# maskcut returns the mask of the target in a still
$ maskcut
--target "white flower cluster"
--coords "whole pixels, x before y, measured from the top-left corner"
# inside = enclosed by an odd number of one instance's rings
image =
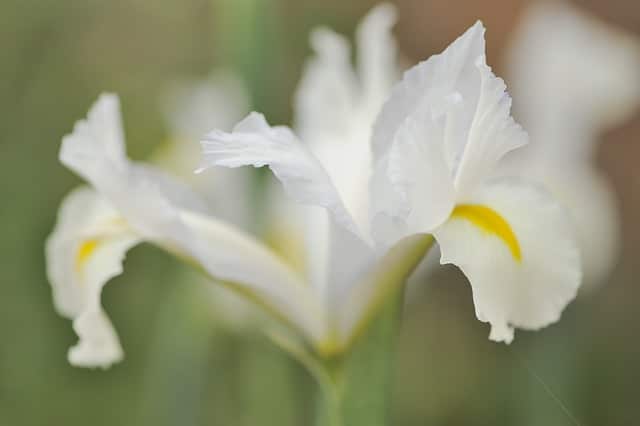
[[[102,288],[110,278],[122,272],[122,261],[127,250],[142,241],[151,242],[197,266],[217,282],[224,283],[289,326],[321,356],[344,351],[389,291],[401,285],[434,240],[440,245],[442,263],[455,263],[470,280],[478,319],[491,325],[490,339],[510,343],[515,328],[538,329],[556,321],[579,289],[582,268],[571,216],[545,189],[518,176],[507,176],[505,154],[528,144],[527,135],[510,115],[511,103],[504,83],[486,64],[483,24],[476,23],[446,49],[405,72],[400,79],[392,33],[396,13],[390,5],[380,5],[366,16],[357,31],[357,67],[353,67],[347,39],[327,29],[316,30],[311,37],[315,55],[308,63],[296,99],[296,132],[285,126],[270,126],[260,113],[251,113],[230,131],[212,130],[202,140],[201,173],[212,167],[268,166],[297,206],[277,209],[278,220],[300,233],[302,262],[286,262],[264,243],[235,226],[211,215],[192,190],[155,168],[131,162],[126,156],[118,99],[115,95],[103,95],[63,141],[59,160],[91,185],[73,192],[62,204],[56,227],[47,243],[48,272],[58,312],[72,319],[80,341],[68,354],[73,365],[106,367],[122,359],[122,346],[99,301]],[[222,202],[239,196],[232,187],[216,192]]]

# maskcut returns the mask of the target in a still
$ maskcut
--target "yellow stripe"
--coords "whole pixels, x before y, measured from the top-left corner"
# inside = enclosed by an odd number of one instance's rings
[[[485,232],[495,235],[499,238],[506,244],[514,258],[519,262],[522,260],[522,256],[520,246],[516,236],[508,222],[499,214],[494,210],[483,205],[462,204],[455,207],[451,216],[452,219],[463,219],[467,220],[478,227]]]
[[[76,266],[79,270],[82,268],[90,256],[94,253],[97,248],[99,241],[96,239],[88,239],[81,244],[76,253]]]

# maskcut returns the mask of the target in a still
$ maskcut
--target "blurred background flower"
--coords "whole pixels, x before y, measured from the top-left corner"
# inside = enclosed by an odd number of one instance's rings
[[[116,91],[123,100],[129,156],[139,160],[151,158],[180,169],[179,155],[161,154],[165,141],[193,138],[182,125],[201,118],[189,115],[189,91],[180,83],[208,81],[213,69],[229,70],[245,84],[249,105],[229,105],[224,111],[258,109],[274,123],[291,123],[291,99],[309,53],[309,30],[323,24],[348,35],[375,1],[189,0],[178,2],[146,2],[131,0],[96,2],[9,0],[0,4],[0,128],[0,153],[2,293],[0,297],[0,425],[64,424],[123,425],[291,425],[308,424],[313,403],[312,379],[294,362],[258,334],[231,332],[212,310],[210,287],[201,285],[183,265],[146,244],[129,253],[126,274],[106,286],[103,300],[127,350],[127,360],[106,372],[72,369],[63,356],[76,339],[67,321],[55,315],[44,271],[42,243],[52,227],[60,199],[80,181],[58,164],[56,156],[60,140],[102,90]],[[630,0],[577,0],[571,3],[596,29],[583,28],[587,36],[567,35],[574,18],[549,26],[528,59],[568,46],[583,67],[549,83],[568,89],[568,83],[587,84],[579,105],[591,176],[606,184],[606,199],[613,198],[615,220],[603,238],[619,230],[619,248],[599,274],[600,285],[583,295],[566,311],[561,323],[535,334],[522,333],[511,348],[487,343],[485,327],[475,320],[466,279],[454,268],[442,268],[412,294],[416,299],[405,311],[394,389],[394,423],[398,425],[517,424],[534,425],[573,424],[565,409],[583,424],[627,425],[636,423],[640,348],[635,327],[640,321],[637,257],[640,250],[640,175],[638,171],[640,115],[633,102],[640,76],[627,64],[640,48],[630,41],[612,41],[616,48],[608,48],[601,36],[612,32],[625,40],[640,34],[640,5]],[[530,1],[398,0],[399,20],[396,31],[408,65],[439,51],[479,17],[488,28],[488,60],[505,79],[515,99],[515,114],[535,138],[538,126],[526,106],[547,101],[548,110],[566,113],[564,93],[537,100],[543,94],[518,73],[511,50],[531,27]],[[246,177],[257,198],[268,192],[270,184],[264,173]],[[248,219],[256,233],[265,231],[262,221],[273,212],[254,211]],[[214,111],[205,89],[197,89],[193,103]],[[605,241],[595,245],[595,263],[606,259]],[[626,53],[598,58],[591,48],[611,54],[624,47]],[[569,188],[579,188],[590,177],[584,176]],[[539,62],[567,59],[542,56]]]

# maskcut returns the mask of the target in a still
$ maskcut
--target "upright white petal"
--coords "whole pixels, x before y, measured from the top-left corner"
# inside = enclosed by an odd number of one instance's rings
[[[366,189],[370,178],[372,166],[370,138],[373,122],[398,75],[397,52],[391,30],[395,22],[395,10],[392,5],[384,4],[376,7],[363,18],[356,32],[357,47],[355,69],[353,64],[348,43],[344,36],[323,28],[314,32],[310,40],[316,54],[308,61],[296,94],[295,113],[295,129],[323,166],[331,178],[347,209],[363,232],[369,232],[369,194]]]
[[[480,79],[474,62],[484,54],[484,29],[481,24],[477,23],[448,47],[442,54],[434,56],[405,72],[403,79],[394,87],[390,97],[384,105],[375,123],[372,139],[372,146],[374,157],[374,172],[371,183],[372,231],[377,242],[389,245],[408,235],[418,232],[427,232],[444,221],[453,207],[455,196],[453,184],[454,170],[459,159],[452,154],[464,147],[479,94],[478,88]]]
[[[394,5],[386,2],[373,8],[361,21],[356,32],[356,38],[358,58],[357,67],[362,89],[362,95],[365,99],[364,104],[372,106],[374,110],[371,114],[377,114],[380,108],[389,95],[389,91],[399,76],[399,72],[396,43],[392,33],[392,28],[396,23],[397,15]]]
[[[385,4],[375,8],[364,17],[356,32],[356,61],[354,66],[349,44],[345,37],[325,28],[314,30],[311,39],[314,54],[306,65],[295,98],[295,128],[301,139],[321,164],[331,179],[345,207],[363,234],[369,234],[369,194],[367,190],[372,168],[370,142],[372,124],[398,73],[395,44],[391,31],[396,18],[393,6]],[[371,247],[336,226],[336,222],[327,217],[326,212],[309,209],[302,209],[309,279],[328,312],[328,320],[334,321],[336,302],[374,257]]]
[[[478,22],[439,55],[435,55],[406,72],[402,81],[397,85],[376,121],[373,138],[376,165],[372,188],[374,232],[385,235],[381,238],[393,241],[416,232],[428,232],[447,218],[456,200],[473,191],[475,186],[490,176],[495,165],[505,153],[526,143],[526,135],[510,116],[510,99],[506,93],[504,82],[493,74],[485,62],[484,47],[484,27]]]
[[[351,53],[348,41],[342,36],[327,28],[319,28],[314,30],[310,38],[315,55],[310,58],[304,68],[301,80],[296,91],[294,102],[295,114],[295,128],[301,139],[312,146],[322,143],[340,146],[347,143],[351,125],[351,116],[355,110],[359,93],[358,82],[351,61]]]
[[[202,143],[204,159],[204,166],[200,170],[213,166],[237,167],[250,165],[257,167],[268,165],[275,175],[282,183],[286,191],[292,198],[301,203],[323,207],[329,210],[337,222],[356,235],[362,235],[356,224],[344,205],[332,181],[316,158],[297,139],[289,128],[282,126],[270,127],[263,116],[257,113],[252,113],[235,127],[233,132],[228,133],[217,130],[210,133]]]
[[[396,134],[390,148],[378,162],[371,182],[373,215],[372,230],[376,241],[384,246],[391,245],[406,236],[429,231],[446,220],[454,206],[455,194],[450,171],[447,166],[441,141],[442,129],[429,122],[417,122],[409,116]]]
[[[81,188],[69,194],[62,203],[57,223],[46,244],[47,276],[52,287],[55,307],[61,315],[74,320],[74,327],[80,339],[78,343],[69,353],[69,361],[75,365],[93,367],[106,367],[121,360],[123,355],[119,340],[108,318],[101,307],[100,298],[102,287],[112,278],[122,272],[122,262],[127,251],[141,240],[127,227],[124,221],[108,202],[88,188]]]
[[[451,110],[452,101],[461,106],[452,117],[446,117],[448,127],[455,129],[469,128],[479,96],[479,87],[480,75],[476,66],[477,59],[484,55],[484,28],[479,21],[450,45],[441,54],[435,55],[406,71],[401,82],[396,84],[375,123],[372,140],[374,156],[379,159],[388,149],[398,130],[403,124],[407,117],[412,116],[419,122],[430,122],[445,121],[445,113]],[[467,132],[462,131],[448,136],[449,142],[453,147],[452,151],[459,151],[464,145]]]
[[[476,60],[476,66],[480,75],[480,92],[471,124],[468,131],[467,140],[461,152],[454,154],[460,159],[455,170],[455,187],[460,196],[472,191],[477,184],[491,175],[499,160],[508,152],[527,144],[528,138],[521,126],[516,123],[510,114],[511,106],[511,98],[506,92],[506,86],[503,80],[495,76],[486,64],[486,57],[483,55]]]
[[[581,268],[578,248],[574,240],[570,218],[562,208],[554,202],[548,193],[538,187],[515,180],[508,179],[487,183],[466,200],[459,215],[454,213],[448,221],[433,232],[443,254],[440,262],[456,264],[470,280],[478,319],[491,324],[490,339],[497,341],[511,342],[515,328],[538,329],[557,321],[566,305],[575,297],[581,278]]]

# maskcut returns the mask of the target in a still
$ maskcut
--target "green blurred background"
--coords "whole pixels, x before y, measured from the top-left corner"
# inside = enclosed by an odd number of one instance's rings
[[[320,23],[350,35],[357,21],[376,2],[369,0],[163,0],[61,1],[3,0],[0,4],[0,332],[0,426],[45,425],[309,425],[313,417],[314,383],[304,370],[258,333],[234,334],[217,322],[205,289],[177,260],[146,244],[129,253],[124,274],[105,287],[103,301],[118,330],[126,353],[126,361],[106,371],[74,369],[66,362],[66,352],[76,339],[69,322],[55,314],[44,270],[43,242],[52,228],[61,198],[80,181],[56,161],[60,141],[101,91],[115,91],[121,95],[129,153],[134,159],[145,159],[168,135],[158,99],[175,79],[202,78],[218,66],[232,67],[246,79],[255,109],[265,112],[273,123],[290,122],[291,98],[308,50],[307,32]],[[394,425],[572,425],[574,416],[581,425],[640,425],[640,304],[639,300],[640,200],[640,116],[603,136],[598,165],[610,176],[622,207],[623,252],[607,284],[570,305],[560,323],[535,334],[522,332],[509,348],[487,341],[487,326],[475,320],[469,286],[455,268],[440,268],[417,293],[418,300],[405,311],[393,395]],[[475,19],[482,18],[488,28],[489,60],[500,74],[501,55],[525,5],[525,1],[400,0],[397,32],[402,52],[414,62],[440,50]],[[640,5],[634,0],[578,2],[612,23],[640,34]]]

